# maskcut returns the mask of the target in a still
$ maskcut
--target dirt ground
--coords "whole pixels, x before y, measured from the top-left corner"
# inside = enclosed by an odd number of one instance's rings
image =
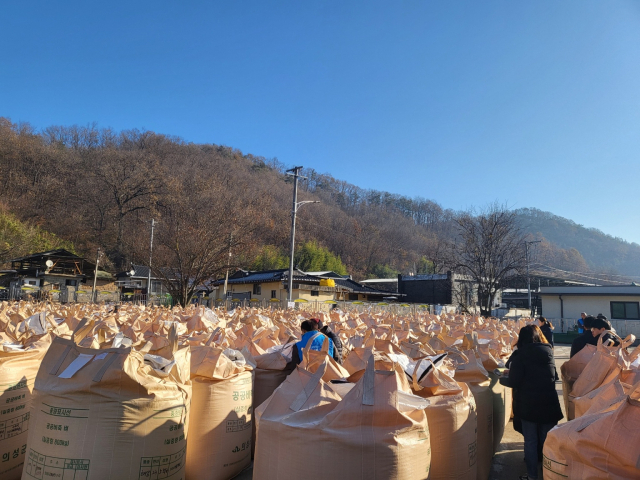
[[[522,435],[514,430],[512,420],[505,429],[504,435],[498,451],[494,457],[490,476],[490,480],[508,480],[517,479],[519,475],[526,475],[526,466],[524,462],[523,439]],[[560,366],[569,359],[570,349],[570,345],[556,345],[554,349],[554,355],[558,372],[560,375]],[[566,415],[564,403],[562,397],[562,381],[557,381],[556,386],[562,410]],[[543,478],[541,466],[539,472],[539,479]],[[566,417],[560,422],[561,423],[566,422]]]
[[[492,469],[489,478],[491,480],[517,480],[519,475],[526,475],[526,467],[524,462],[523,441],[523,436],[514,430],[512,422],[509,422],[505,430],[501,444],[493,459]],[[559,345],[555,347],[554,352],[558,372],[560,372],[560,366],[569,359],[570,345]],[[252,465],[235,478],[238,480],[253,480],[253,475]],[[564,403],[562,399],[562,384],[560,380],[556,384],[556,389],[560,398],[560,404],[564,414]],[[543,479],[542,472],[540,469],[538,478]],[[565,417],[561,422],[567,421]]]

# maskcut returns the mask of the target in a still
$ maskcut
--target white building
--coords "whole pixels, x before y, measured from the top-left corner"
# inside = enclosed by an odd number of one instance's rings
[[[578,320],[582,311],[594,316],[601,313],[611,320],[613,326],[622,337],[630,333],[640,337],[640,285],[634,284],[621,286],[571,286],[541,287],[539,294],[542,305],[542,315],[551,320],[567,319],[563,323],[565,330]]]

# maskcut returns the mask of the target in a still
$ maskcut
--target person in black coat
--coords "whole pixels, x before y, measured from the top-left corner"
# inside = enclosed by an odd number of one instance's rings
[[[554,348],[553,333],[554,327],[546,318],[541,316],[537,319],[538,325],[541,331],[549,344]]]
[[[339,364],[342,364],[343,345],[340,338],[336,333],[332,331],[328,325],[324,326],[322,320],[313,317],[310,321],[316,322],[318,326],[319,331],[328,337],[332,340],[334,345],[333,356],[334,360]]]
[[[599,317],[594,320],[592,324],[591,333],[597,344],[598,337],[602,335],[602,344],[607,345],[608,340],[611,340],[611,346],[619,346],[620,344],[619,337],[611,332],[611,324],[604,318]]]
[[[555,386],[556,370],[553,349],[546,339],[537,325],[532,324],[524,327],[520,330],[517,345],[518,354],[512,356],[508,373],[509,383],[514,390],[514,400],[518,407],[514,415],[518,415],[521,420],[525,443],[524,447],[527,470],[527,475],[519,478],[533,480],[538,479],[538,458],[548,432],[561,420],[563,416]]]
[[[596,319],[592,316],[586,316],[583,320],[584,331],[581,335],[574,339],[571,346],[570,357],[572,357],[580,351],[588,344],[597,345],[597,339],[592,335],[591,330],[593,323]]]

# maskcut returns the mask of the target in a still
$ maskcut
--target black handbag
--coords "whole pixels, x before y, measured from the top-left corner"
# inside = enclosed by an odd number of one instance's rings
[[[499,383],[504,386],[509,388],[513,388],[513,387],[510,382],[509,376],[507,375],[503,375],[499,377]]]

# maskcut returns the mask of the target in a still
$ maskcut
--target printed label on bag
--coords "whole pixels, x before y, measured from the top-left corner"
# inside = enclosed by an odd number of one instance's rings
[[[469,467],[473,466],[476,462],[477,450],[477,443],[475,440],[473,443],[469,444],[468,448],[469,452]]]
[[[246,421],[242,418],[235,420],[228,420],[226,423],[226,433],[245,431],[244,430],[250,429],[252,425],[252,421]]]
[[[28,457],[23,472],[32,478],[40,480],[44,479],[63,480],[87,480],[89,471],[90,459],[75,459],[55,457],[43,455],[32,449],[29,449]]]
[[[5,384],[0,384],[0,394],[2,395],[19,390],[25,389],[31,386],[32,388],[35,380],[35,377],[30,379],[24,378],[18,382],[14,382]]]
[[[88,418],[88,413],[89,409],[70,408],[51,405],[42,403],[42,407],[41,411],[49,416],[71,418],[79,418],[84,419]]]
[[[30,412],[18,415],[0,422],[0,441],[3,440],[8,439],[25,432],[28,431],[28,427],[30,415]]]
[[[173,454],[169,455],[149,457],[141,457],[139,479],[151,480],[164,479],[171,479],[173,475],[182,472],[185,464],[185,457],[186,447],[185,447]]]

